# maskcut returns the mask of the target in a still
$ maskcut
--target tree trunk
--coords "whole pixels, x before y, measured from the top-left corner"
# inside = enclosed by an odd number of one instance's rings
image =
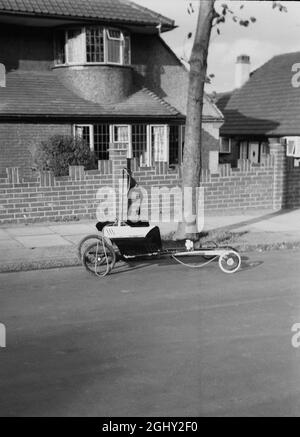
[[[183,180],[182,185],[185,202],[184,209],[184,221],[179,224],[176,236],[178,239],[187,238],[196,239],[198,236],[197,221],[196,216],[198,207],[197,202],[197,189],[200,185],[201,166],[202,134],[202,117],[204,90],[205,82],[207,74],[207,59],[213,20],[215,16],[215,10],[214,8],[215,0],[200,0],[197,28],[194,41],[190,62],[189,84],[187,108],[186,127],[183,163]],[[191,202],[187,201],[187,192],[192,192]]]

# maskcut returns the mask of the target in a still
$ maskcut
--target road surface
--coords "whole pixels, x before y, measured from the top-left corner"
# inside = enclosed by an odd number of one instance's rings
[[[7,327],[7,349],[0,349],[0,416],[209,416],[300,415],[300,349],[291,347],[292,325],[300,322],[300,251],[283,251],[263,254],[253,253],[243,259],[243,270],[234,275],[224,275],[214,263],[200,271],[187,269],[172,262],[136,265],[134,269],[115,274],[102,280],[90,276],[80,268],[74,268],[0,275],[0,321]]]

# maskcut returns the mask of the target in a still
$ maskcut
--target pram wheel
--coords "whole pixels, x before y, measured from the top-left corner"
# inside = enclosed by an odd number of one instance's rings
[[[241,265],[241,259],[240,255],[236,252],[232,250],[229,250],[223,254],[219,257],[219,266],[221,270],[225,273],[231,274],[234,273],[239,270],[239,269]]]
[[[94,274],[94,275],[103,277],[110,273],[114,266],[116,262],[116,254],[114,249],[108,241],[103,236],[98,242],[94,242],[86,248],[82,256],[82,261],[84,266],[88,272]]]
[[[92,245],[92,243],[97,243],[99,240],[101,243],[103,235],[104,234],[99,234],[101,233],[97,234],[94,234],[88,235],[81,240],[78,245],[77,250],[77,255],[80,261],[82,261],[83,254],[88,247]]]

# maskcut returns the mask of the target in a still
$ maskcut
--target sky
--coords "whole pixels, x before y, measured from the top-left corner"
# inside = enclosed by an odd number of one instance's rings
[[[254,70],[263,64],[275,55],[285,53],[299,51],[299,63],[300,61],[300,1],[280,1],[289,11],[285,13],[272,8],[272,1],[261,1],[217,0],[217,10],[223,3],[227,3],[231,10],[241,18],[255,17],[257,21],[246,28],[235,23],[230,19],[224,24],[220,26],[220,35],[213,29],[209,51],[208,68],[208,74],[214,74],[215,78],[207,90],[209,92],[221,92],[234,89],[234,77],[236,57],[241,54],[248,54],[251,59],[251,69]],[[195,30],[197,19],[197,10],[200,0],[134,0],[135,2],[173,19],[179,27],[171,32],[163,33],[162,37],[179,57],[188,61],[192,45],[192,39],[188,40],[187,35]],[[195,13],[191,15],[187,13],[188,4],[192,2]],[[240,9],[241,4],[245,6]]]

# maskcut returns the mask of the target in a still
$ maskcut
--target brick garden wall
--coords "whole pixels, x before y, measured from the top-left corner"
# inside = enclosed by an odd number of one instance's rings
[[[99,203],[97,199],[97,192],[100,187],[107,185],[111,186],[112,182],[112,177],[111,172],[92,171],[82,172],[81,166],[78,171],[71,167],[70,177],[63,177],[55,178],[49,173],[40,173],[37,178],[23,179],[19,179],[17,169],[10,169],[8,172],[8,177],[4,179],[0,179],[0,223],[17,222],[61,221],[88,218],[95,218],[96,210]]]
[[[250,162],[245,160],[238,161],[238,168],[232,168],[230,164],[219,165],[220,174],[210,174],[209,172],[203,173],[201,185],[205,188],[205,211],[225,211],[229,213],[234,210],[261,209],[273,209],[274,166],[271,158],[265,166],[252,166]]]
[[[294,167],[293,158],[288,158],[287,172],[286,195],[286,207],[291,208],[300,208],[300,167]]]
[[[47,221],[58,221],[80,219],[96,219],[96,212],[101,200],[97,196],[98,189],[107,186],[117,188],[122,172],[122,168],[126,166],[126,145],[120,145],[110,151],[111,161],[99,162],[99,170],[89,171],[84,171],[83,167],[70,167],[70,176],[55,178],[52,174],[47,172],[38,174],[36,178],[22,178],[16,168],[7,170],[7,177],[0,179],[0,223]],[[239,161],[237,169],[232,169],[229,164],[220,166],[219,174],[211,174],[207,171],[203,172],[201,184],[205,190],[205,211],[229,212],[237,209],[264,208],[272,208],[274,204],[273,192],[274,184],[274,162],[271,158],[265,166],[251,166],[248,161]],[[163,187],[172,188],[181,184],[181,172],[178,168],[171,170],[165,163],[157,163],[154,167],[140,168],[134,160],[132,164],[133,174],[138,183],[150,193],[150,187],[159,188]],[[163,203],[160,199],[155,205],[156,212],[160,212],[163,207]],[[148,200],[152,200],[150,194]]]

